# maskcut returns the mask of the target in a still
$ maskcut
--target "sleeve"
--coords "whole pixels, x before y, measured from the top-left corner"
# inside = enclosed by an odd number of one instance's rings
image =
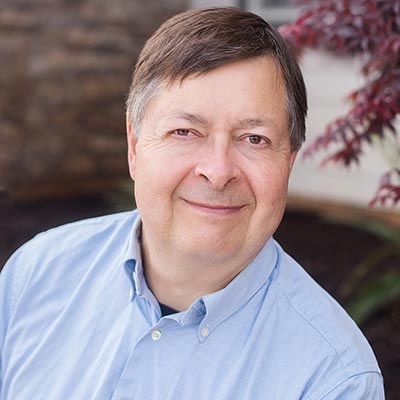
[[[21,259],[25,245],[18,249],[9,259],[1,271],[0,276],[0,398],[2,398],[2,392],[3,376],[7,362],[7,355],[5,349],[5,342],[7,338],[7,333],[12,316],[19,296],[24,274],[21,268],[23,263]]]
[[[3,349],[8,325],[9,317],[11,311],[12,297],[12,291],[14,278],[14,274],[15,270],[12,268],[13,260],[17,255],[13,255],[6,264],[2,270],[0,274],[0,342],[0,395],[2,392],[3,370],[4,368],[5,357]]]
[[[15,305],[16,299],[16,287],[19,286],[21,270],[20,269],[21,254],[24,246],[16,251],[9,259],[1,271],[0,276],[0,313],[1,317],[0,322],[0,349],[2,349],[4,340],[8,325],[9,320]]]
[[[382,376],[377,372],[367,372],[350,377],[336,387],[330,392],[320,399],[322,400],[384,400],[385,398]]]

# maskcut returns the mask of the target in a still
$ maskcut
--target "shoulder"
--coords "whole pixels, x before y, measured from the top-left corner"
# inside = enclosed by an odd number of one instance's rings
[[[278,255],[277,267],[272,274],[270,290],[274,291],[278,301],[284,305],[286,314],[285,322],[289,330],[293,330],[295,345],[303,352],[310,352],[310,358],[315,362],[314,369],[319,374],[327,374],[324,378],[324,385],[320,387],[321,394],[354,377],[366,373],[380,376],[380,370],[371,347],[362,333],[355,323],[341,306],[319,285],[312,279],[300,265],[276,244]]]
[[[63,238],[68,240],[70,244],[75,241],[78,242],[81,240],[87,240],[94,236],[98,236],[105,232],[109,232],[115,230],[128,226],[135,220],[138,214],[136,210],[133,211],[117,213],[80,220],[49,229],[36,235],[31,241],[27,242],[28,246],[26,247],[45,245],[54,240]],[[82,236],[82,234],[86,234],[88,236]]]
[[[118,213],[102,216],[80,220],[49,229],[38,234],[18,249],[12,256],[10,260],[23,257],[36,257],[53,254],[59,256],[65,251],[69,252],[83,243],[86,244],[92,240],[106,238],[105,234],[131,228],[132,224],[137,217],[137,210],[128,212]]]
[[[60,282],[65,281],[62,277],[71,276],[75,274],[77,278],[84,273],[84,269],[91,265],[90,260],[94,259],[102,253],[121,252],[121,248],[115,244],[125,242],[138,215],[137,211],[131,211],[86,219],[70,223],[41,232],[18,249],[9,259],[1,272],[0,277],[2,295],[8,298],[11,309],[28,282],[31,287],[37,282],[51,282],[56,275],[60,277]]]

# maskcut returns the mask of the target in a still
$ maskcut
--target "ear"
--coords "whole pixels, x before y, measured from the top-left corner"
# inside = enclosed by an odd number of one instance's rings
[[[134,131],[134,129],[129,116],[127,113],[126,118],[126,129],[127,133],[128,153],[128,162],[130,175],[133,181],[134,179],[135,181],[136,163],[136,151],[137,137]]]
[[[298,154],[299,150],[294,150],[296,151],[292,151],[290,155],[289,163],[290,167],[290,171],[291,171],[295,161]]]

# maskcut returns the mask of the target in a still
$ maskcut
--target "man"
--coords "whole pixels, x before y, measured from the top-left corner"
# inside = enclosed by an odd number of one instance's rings
[[[337,303],[314,282],[272,239],[284,211],[288,178],[298,150],[304,139],[304,121],[307,107],[304,84],[299,69],[280,35],[258,16],[228,7],[185,12],[166,22],[147,43],[138,60],[127,105],[127,122],[129,166],[139,210],[77,222],[40,234],[14,254],[1,275],[1,399],[219,399],[275,399],[282,400],[307,399],[383,399],[382,377],[373,354],[363,335]]]

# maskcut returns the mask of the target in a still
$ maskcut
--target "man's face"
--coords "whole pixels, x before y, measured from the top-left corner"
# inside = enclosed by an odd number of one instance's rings
[[[135,193],[137,205],[143,221],[143,241],[157,247],[167,254],[180,254],[183,258],[192,257],[215,263],[239,259],[250,262],[277,228],[284,211],[289,173],[296,154],[290,150],[284,81],[276,62],[270,58],[260,57],[236,62],[220,67],[200,76],[194,76],[159,90],[146,107],[138,139],[132,127],[128,122],[129,162],[131,175],[135,182]]]

